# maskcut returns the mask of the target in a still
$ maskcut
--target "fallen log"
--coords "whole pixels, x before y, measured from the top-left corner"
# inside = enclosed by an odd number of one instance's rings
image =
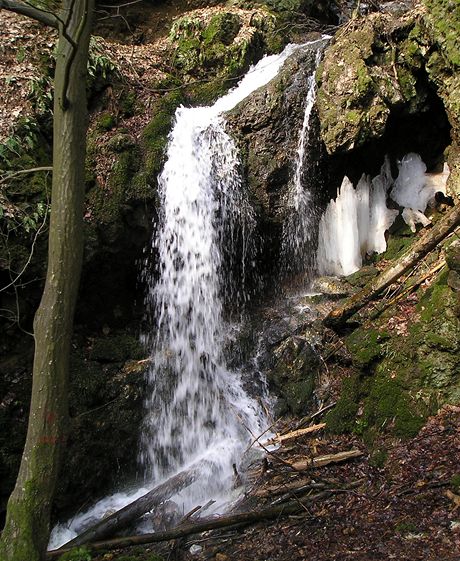
[[[396,281],[402,275],[412,267],[439,244],[444,239],[460,225],[460,204],[457,204],[441,219],[417,241],[411,247],[397,262],[386,269],[375,279],[369,283],[360,291],[346,300],[344,304],[334,309],[324,318],[323,322],[326,326],[334,328],[344,325],[346,321],[380,293]]]
[[[263,443],[263,446],[266,446],[274,444],[280,444],[288,440],[294,439],[311,433],[316,432],[322,429],[326,426],[325,422],[305,428],[295,430],[288,433],[276,436],[270,439]]]
[[[189,468],[177,474],[139,498],[113,514],[104,518],[94,525],[64,545],[57,551],[61,552],[66,549],[96,541],[112,536],[117,531],[122,528],[126,528],[130,523],[136,520],[182,489],[188,487],[197,479],[206,463],[204,460],[193,465]]]
[[[339,463],[345,461],[349,459],[355,458],[363,455],[363,452],[357,449],[353,449],[353,450],[311,458],[291,464],[294,469],[298,471],[302,471],[314,467],[321,467],[333,463]]]
[[[283,516],[305,511],[304,503],[317,501],[331,495],[353,489],[362,485],[363,481],[359,480],[342,487],[323,491],[314,495],[307,496],[278,506],[254,510],[249,512],[219,516],[218,518],[210,519],[199,522],[182,525],[170,530],[149,534],[118,538],[89,544],[86,546],[93,552],[125,548],[133,546],[167,541],[201,533],[210,530],[273,519]],[[46,559],[54,559],[71,550],[67,545],[59,550],[48,551]]]

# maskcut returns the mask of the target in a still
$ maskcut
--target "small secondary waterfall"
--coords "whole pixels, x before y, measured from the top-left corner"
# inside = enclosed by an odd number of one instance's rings
[[[283,270],[290,272],[300,271],[308,275],[314,267],[314,261],[315,253],[312,246],[316,231],[316,211],[313,204],[312,195],[308,181],[309,159],[308,148],[310,137],[312,114],[316,99],[316,70],[321,60],[323,50],[330,37],[324,36],[318,43],[313,67],[307,82],[307,93],[302,127],[300,131],[295,164],[295,170],[292,187],[290,204],[292,209],[283,226],[282,252]]]

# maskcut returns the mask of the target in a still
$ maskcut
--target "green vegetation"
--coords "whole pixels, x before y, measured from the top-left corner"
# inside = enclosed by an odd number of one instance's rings
[[[145,160],[145,170],[148,180],[152,180],[160,170],[163,162],[169,133],[171,129],[175,112],[178,106],[185,100],[181,90],[176,90],[166,94],[155,103],[153,110],[153,117],[151,121],[144,130],[142,136],[142,143]]]
[[[92,557],[89,549],[85,547],[79,547],[75,548],[59,557],[59,561],[91,561]]]
[[[233,12],[223,12],[215,15],[206,23],[200,19],[187,16],[180,18],[174,23],[169,37],[174,46],[171,59],[172,66],[181,74],[188,74],[198,77],[219,77],[225,79],[236,77],[244,73],[251,63],[255,62],[262,54],[264,45],[264,33],[255,27],[239,41],[234,41],[242,25],[239,15]],[[272,20],[267,15],[268,20]]]

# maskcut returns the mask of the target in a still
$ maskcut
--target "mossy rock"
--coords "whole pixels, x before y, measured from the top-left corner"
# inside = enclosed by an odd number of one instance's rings
[[[116,118],[113,114],[109,113],[103,113],[99,118],[96,125],[96,128],[102,131],[108,131],[112,129],[116,126],[116,122],[117,122]]]
[[[346,338],[346,346],[352,358],[353,364],[360,368],[369,368],[376,360],[382,356],[382,343],[389,339],[389,335],[385,332],[371,328],[359,328]]]
[[[440,47],[445,57],[451,65],[460,68],[460,6],[458,2],[451,0],[422,0],[427,9],[425,16],[425,20],[429,25],[433,39]]]
[[[129,203],[136,200],[152,198],[153,194],[146,182],[134,181],[135,176],[139,173],[141,164],[141,152],[139,146],[126,140],[117,145],[121,150],[109,176],[105,189],[96,183],[88,192],[87,199],[88,210],[95,224],[112,224],[122,227],[120,219]]]
[[[325,420],[328,431],[338,434],[352,432],[355,427],[357,420],[357,415],[360,407],[361,389],[361,382],[358,374],[352,376],[343,380],[341,390],[340,397],[335,407],[326,415]]]
[[[398,378],[387,378],[383,376],[377,376],[372,382],[368,396],[364,399],[364,408],[362,420],[362,427],[366,428],[372,426],[380,430],[386,427],[396,436],[403,438],[409,438],[415,436],[423,425],[429,412],[423,401],[412,400],[406,388]]]
[[[222,12],[212,17],[209,23],[202,32],[203,44],[208,45],[219,43],[227,46],[232,44],[242,25],[241,20],[238,14],[229,12]]]
[[[157,175],[161,170],[164,159],[169,133],[171,130],[176,109],[184,102],[184,96],[181,90],[177,89],[162,96],[154,105],[152,112],[152,119],[142,133],[142,146],[145,162],[145,172],[149,183],[155,181]]]
[[[457,240],[452,243],[446,247],[445,252],[446,262],[448,267],[453,271],[460,272],[460,240]]]
[[[307,412],[309,402],[312,396],[315,385],[316,376],[319,370],[319,357],[313,347],[302,337],[288,337],[274,350],[275,364],[267,374],[270,383],[281,397],[282,406],[279,412],[288,412],[299,415]]]
[[[258,12],[259,17],[251,18],[251,24],[242,37],[237,39],[242,23],[240,16],[234,12],[229,11],[216,14],[208,21],[198,18],[186,16],[176,21],[173,26],[170,35],[170,40],[174,45],[171,57],[171,65],[182,75],[190,75],[196,77],[212,77],[229,78],[242,75],[248,67],[262,56],[264,50],[266,30],[270,28],[271,18],[267,15],[267,21],[265,26],[260,23],[265,18]]]
[[[376,267],[372,266],[364,266],[354,273],[346,277],[346,281],[352,286],[361,288],[378,275],[379,271]]]

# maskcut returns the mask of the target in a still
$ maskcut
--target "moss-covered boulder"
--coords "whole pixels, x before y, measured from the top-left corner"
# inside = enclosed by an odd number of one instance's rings
[[[228,79],[237,77],[244,73],[251,64],[258,60],[266,49],[266,36],[274,27],[275,20],[270,14],[259,9],[253,13],[235,8],[231,10],[218,12],[210,16],[205,12],[197,11],[177,19],[173,24],[169,38],[172,44],[171,65],[182,75],[208,78],[219,76]]]
[[[353,149],[383,135],[391,111],[405,106],[410,113],[426,110],[427,85],[422,78],[423,55],[416,42],[411,40],[411,33],[416,25],[417,13],[412,13],[397,19],[388,14],[373,14],[367,17],[353,20],[337,33],[331,46],[327,49],[324,60],[317,74],[319,82],[318,104],[320,116],[322,136],[329,153]]]
[[[399,437],[410,437],[415,435],[429,415],[435,413],[440,406],[446,403],[455,404],[460,400],[460,324],[458,313],[458,293],[448,285],[448,271],[443,271],[428,288],[422,288],[408,301],[391,306],[370,325],[363,325],[347,336],[345,340],[356,374],[343,384],[342,391],[337,408],[328,415],[327,422],[331,430],[340,432],[352,431],[370,438],[381,432],[389,433]]]

